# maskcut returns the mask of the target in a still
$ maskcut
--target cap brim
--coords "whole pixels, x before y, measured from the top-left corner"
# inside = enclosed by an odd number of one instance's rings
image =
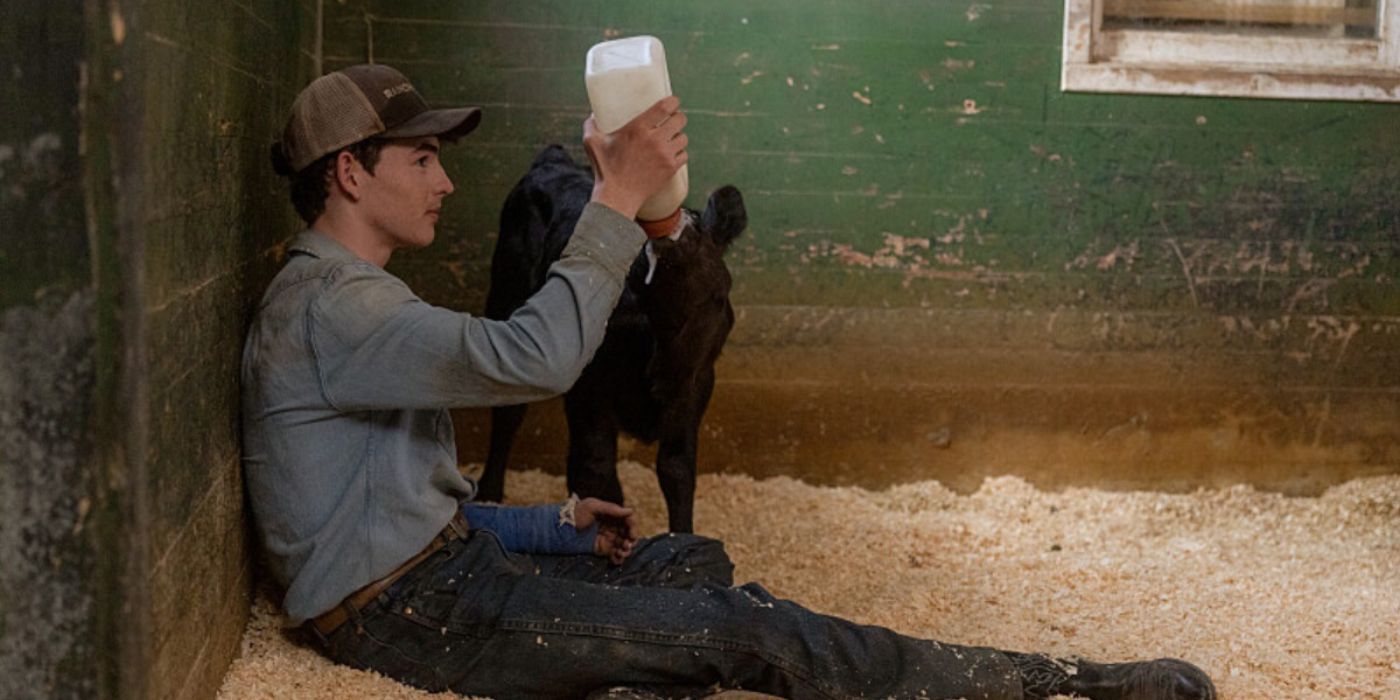
[[[475,129],[481,121],[481,109],[476,107],[430,110],[423,112],[404,122],[379,134],[380,138],[409,138],[425,136],[436,136],[446,141],[456,141]]]

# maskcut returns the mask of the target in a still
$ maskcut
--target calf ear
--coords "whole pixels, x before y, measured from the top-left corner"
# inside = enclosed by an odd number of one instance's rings
[[[742,196],[738,189],[730,185],[726,185],[713,192],[710,197],[700,223],[701,230],[712,237],[722,246],[726,246],[745,230],[747,223],[747,214]]]

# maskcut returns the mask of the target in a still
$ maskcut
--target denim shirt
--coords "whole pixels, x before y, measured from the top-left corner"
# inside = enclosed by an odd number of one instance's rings
[[[588,204],[561,259],[550,268],[544,287],[506,321],[489,320],[426,304],[400,280],[313,229],[297,235],[286,262],[263,296],[245,343],[242,366],[244,473],[258,531],[274,577],[286,588],[284,610],[294,625],[328,610],[352,592],[386,575],[423,548],[475,491],[475,484],[459,474],[453,431],[447,408],[523,403],[561,394],[571,386],[600,344],[629,267],[646,238],[637,225],[604,205]]]

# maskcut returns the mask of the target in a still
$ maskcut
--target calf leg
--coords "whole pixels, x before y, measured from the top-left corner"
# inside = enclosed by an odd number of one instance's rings
[[[667,504],[670,532],[693,533],[693,515],[696,479],[699,427],[713,391],[714,377],[712,368],[700,372],[688,389],[678,391],[664,410],[657,461],[658,480]]]
[[[693,533],[693,513],[696,477],[696,465],[698,426],[686,428],[682,435],[663,437],[658,451],[657,466],[658,480],[667,505],[670,532]]]
[[[522,423],[529,404],[511,405],[492,408],[491,431],[488,454],[483,473],[479,482],[476,500],[490,502],[501,502],[504,496],[504,484],[509,455],[516,435]]]
[[[569,434],[569,443],[567,463],[567,486],[570,492],[582,497],[594,497],[622,505],[624,496],[616,470],[618,426],[617,419],[610,407],[604,405],[594,396],[583,396],[572,391],[564,397]]]

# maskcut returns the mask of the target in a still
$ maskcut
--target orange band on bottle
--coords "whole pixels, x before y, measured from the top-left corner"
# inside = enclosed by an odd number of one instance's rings
[[[677,208],[671,215],[662,219],[647,221],[638,220],[638,222],[643,229],[649,239],[656,239],[666,237],[674,233],[681,217],[681,209]]]

